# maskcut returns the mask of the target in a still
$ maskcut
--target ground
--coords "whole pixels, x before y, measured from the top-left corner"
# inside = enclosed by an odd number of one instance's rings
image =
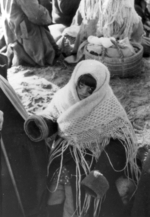
[[[31,114],[36,113],[41,110],[45,108],[48,103],[50,102],[54,94],[57,90],[65,85],[69,79],[73,70],[73,66],[68,66],[60,62],[56,62],[56,64],[52,67],[39,68],[23,67],[24,66],[13,67],[8,70],[8,80],[19,96],[21,100],[27,111]],[[114,78],[116,79],[111,79],[111,85],[115,93],[120,100],[128,114],[130,119],[132,122],[135,129],[138,140],[138,143],[140,146],[145,144],[150,146],[150,58],[143,58],[143,68],[142,73],[134,78],[126,79]]]

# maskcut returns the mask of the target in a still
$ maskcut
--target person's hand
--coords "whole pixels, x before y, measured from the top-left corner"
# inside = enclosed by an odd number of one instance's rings
[[[3,117],[3,113],[4,112],[0,111],[0,132],[2,129],[4,118]]]

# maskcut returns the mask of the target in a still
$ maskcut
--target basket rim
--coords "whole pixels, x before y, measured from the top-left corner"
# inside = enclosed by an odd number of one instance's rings
[[[139,50],[139,51],[133,55],[129,57],[125,57],[123,58],[124,60],[125,61],[134,59],[136,56],[140,56],[140,54],[143,55],[143,46],[139,43],[135,42],[131,42],[132,46],[140,49]],[[87,45],[88,45],[87,43],[84,49],[85,54],[93,55],[94,56],[98,58],[98,57],[100,58],[103,56],[99,55],[97,55],[91,54],[87,49]],[[104,59],[106,58],[112,60],[110,59],[118,60],[119,58],[118,57],[112,58],[114,57],[109,57],[105,56]]]

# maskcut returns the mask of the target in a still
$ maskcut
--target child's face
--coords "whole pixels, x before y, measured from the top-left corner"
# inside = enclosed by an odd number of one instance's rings
[[[94,90],[95,89],[91,87],[84,84],[85,83],[79,82],[76,89],[77,89],[77,93],[80,100],[82,100],[86,98],[92,94]]]

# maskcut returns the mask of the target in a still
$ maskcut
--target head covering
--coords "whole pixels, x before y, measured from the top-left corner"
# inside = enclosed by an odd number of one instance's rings
[[[84,60],[77,64],[74,70],[70,80],[66,86],[65,86],[57,92],[47,110],[50,116],[55,118],[57,121],[59,129],[59,135],[64,138],[63,142],[61,141],[62,146],[61,150],[56,149],[56,154],[62,155],[61,151],[65,150],[68,146],[72,146],[75,158],[75,161],[78,166],[77,167],[79,170],[79,154],[82,161],[82,166],[86,175],[90,172],[90,167],[87,163],[84,157],[85,150],[90,150],[93,156],[97,161],[103,149],[109,144],[111,138],[120,140],[124,145],[126,153],[126,159],[127,157],[126,165],[129,163],[131,166],[131,174],[134,170],[134,175],[138,173],[138,169],[135,160],[137,146],[136,145],[136,140],[134,132],[130,122],[125,111],[120,103],[114,94],[109,84],[110,78],[110,74],[107,67],[103,64],[98,61],[94,60]],[[90,96],[82,100],[79,100],[76,89],[78,79],[82,75],[87,73],[92,75],[95,79],[97,83],[96,89],[94,91]]]

